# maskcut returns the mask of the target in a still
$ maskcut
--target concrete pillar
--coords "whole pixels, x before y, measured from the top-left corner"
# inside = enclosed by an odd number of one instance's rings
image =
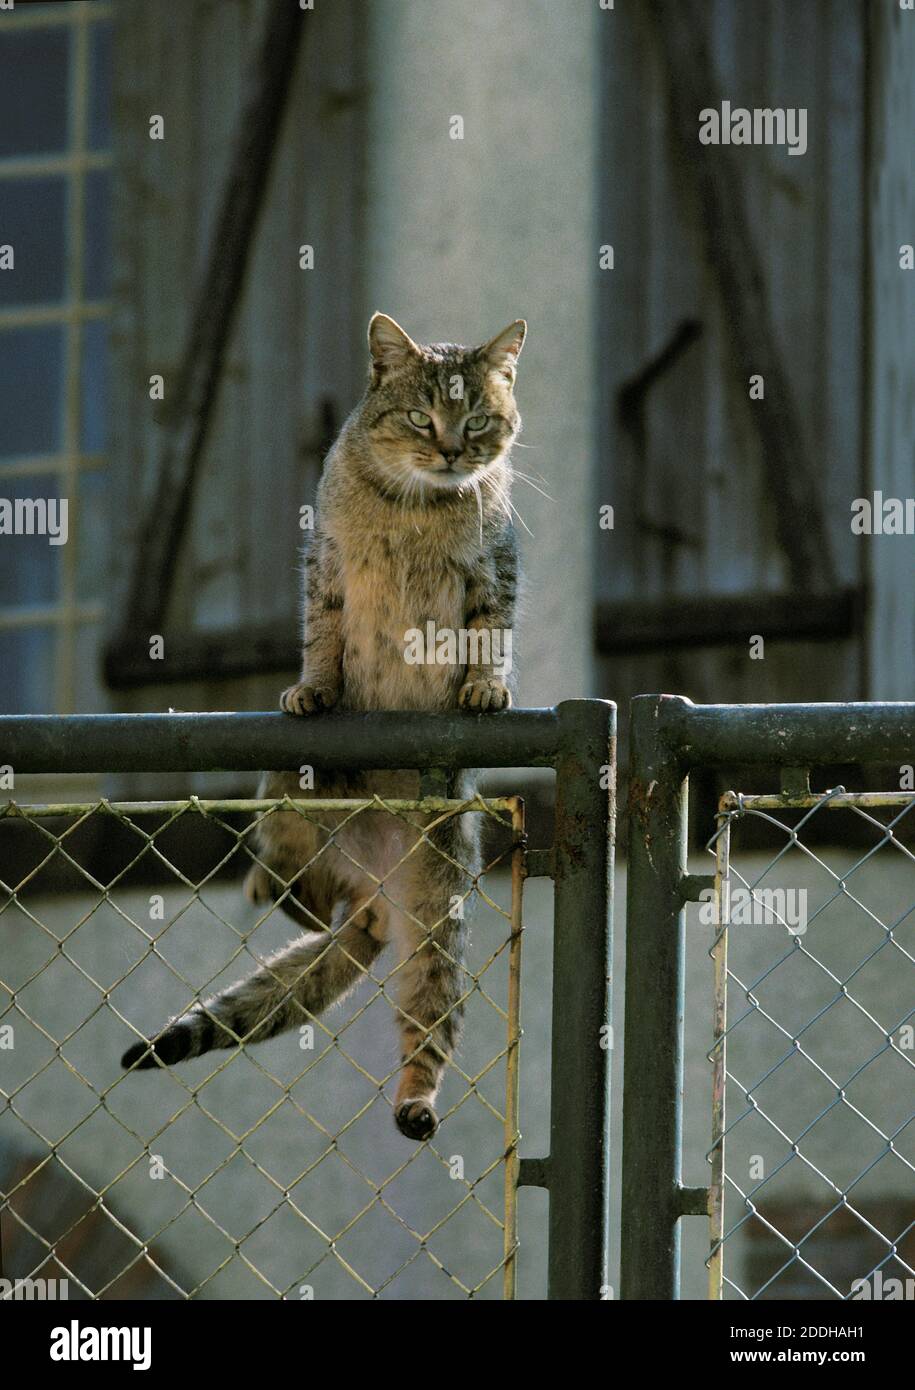
[[[516,317],[527,318],[530,332],[519,365],[518,395],[524,426],[515,461],[525,472],[542,476],[553,503],[518,481],[513,499],[534,537],[520,530],[527,589],[516,645],[520,703],[534,705],[594,694],[592,620],[596,535],[594,323],[597,247],[598,27],[603,16],[595,0],[378,0],[366,11],[368,108],[366,309],[390,312],[419,341],[481,342]],[[451,138],[454,116],[463,118],[463,139]]]

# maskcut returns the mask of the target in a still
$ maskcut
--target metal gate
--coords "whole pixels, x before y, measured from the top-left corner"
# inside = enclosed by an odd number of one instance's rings
[[[2,1191],[3,1236],[26,1226],[37,1256],[17,1277],[54,1267],[63,1278],[78,1241],[68,1202],[38,1222],[22,1203],[44,1172],[61,1170],[82,1197],[78,1218],[116,1232],[120,1245],[106,1278],[76,1286],[82,1296],[112,1296],[118,1278],[155,1263],[157,1225],[127,1220],[118,1192],[131,1169],[159,1164],[170,1125],[205,1117],[198,1176],[185,1182],[184,1206],[198,1215],[216,1185],[244,1166],[263,1177],[270,1197],[256,1223],[240,1231],[208,1209],[234,1257],[245,1258],[265,1297],[302,1297],[325,1260],[366,1297],[395,1296],[403,1270],[427,1266],[453,1296],[512,1295],[525,1224],[517,1222],[517,1189],[533,1185],[549,1189],[549,1297],[607,1298],[610,969],[615,708],[601,701],[572,701],[553,709],[488,716],[338,715],[297,722],[280,715],[154,715],[0,719],[3,774],[283,769],[414,768],[421,771],[419,802],[334,804],[334,814],[481,814],[504,836],[489,866],[512,865],[494,889],[482,874],[474,884],[489,915],[466,969],[467,994],[487,1016],[478,1055],[456,1054],[449,1120],[478,1106],[492,1142],[475,1167],[455,1172],[454,1154],[426,1143],[383,1172],[353,1142],[360,1122],[384,1113],[387,1067],[348,1046],[369,1007],[387,1007],[391,972],[374,974],[366,1001],[324,1030],[300,1067],[269,1075],[242,1038],[208,1077],[168,1077],[181,1092],[177,1111],[161,1093],[150,1111],[120,1108],[127,1077],[88,1075],[78,1051],[82,1030],[115,1022],[131,1039],[161,1017],[157,1009],[139,1018],[118,1008],[121,982],[154,962],[194,1000],[209,986],[208,960],[172,957],[164,934],[199,944],[211,930],[227,933],[230,958],[249,949],[250,932],[208,899],[211,873],[186,873],[168,847],[168,834],[188,816],[217,829],[225,844],[215,866],[248,856],[251,818],[283,809],[321,816],[328,806],[186,799],[165,804],[98,801],[30,807],[12,791],[0,827],[0,930],[5,944],[28,928],[50,949],[3,986],[8,993],[0,1028],[12,1022],[21,1039],[11,1048],[0,1031],[6,1118],[31,1128],[35,1146]],[[681,1218],[702,1215],[708,1224],[706,1291],[713,1297],[883,1297],[915,1268],[912,975],[915,958],[915,796],[909,787],[915,720],[913,705],[695,706],[680,697],[644,696],[633,701],[623,1118],[622,1297],[669,1299],[680,1293]],[[554,911],[549,1156],[523,1155],[516,1083],[525,1066],[519,992],[523,881],[551,875]],[[152,930],[118,903],[118,881],[86,880],[74,837],[92,820],[135,839],[136,855],[154,858],[189,898]],[[517,797],[458,802],[446,792],[448,770],[468,765],[486,768],[554,767],[557,817],[551,849],[529,849]],[[12,826],[40,838],[47,858],[68,863],[95,897],[71,920],[46,921],[29,907],[30,874],[9,881],[4,835]],[[683,1182],[684,1054],[700,1010],[707,1037],[706,1182]],[[720,801],[694,776],[709,840],[708,872],[687,862],[689,774],[741,767],[751,788],[777,768],[781,791],[729,791]],[[362,1103],[337,1114],[320,1113],[295,1087],[316,1066],[350,1069],[366,1088]],[[498,1246],[493,1258],[464,1269],[440,1243],[470,1212],[485,1223]],[[120,1126],[129,1154],[98,1145],[109,1169],[89,1174],[74,1158],[73,1133],[102,1119]],[[244,1126],[220,1125],[217,1087],[245,1065],[253,1112]],[[809,768],[882,768],[884,790],[841,787],[810,791]],[[303,1199],[309,1175],[330,1160],[347,1173],[336,1210],[317,1210]],[[371,1268],[354,1257],[349,1234],[378,1217],[398,1236]],[[408,1179],[421,1154],[440,1174],[443,1194],[435,1210],[417,1210]],[[101,952],[107,975],[79,953],[78,940],[109,940],[113,927],[136,939],[138,960]],[[275,1158],[270,1122],[286,1106],[315,1145]],[[50,1067],[63,1068],[73,1088],[72,1115],[51,1115],[41,1084]],[[281,1232],[287,1266],[267,1271],[256,1242]],[[169,1297],[217,1291],[218,1269],[206,1280],[173,1280]],[[694,978],[684,1039],[687,948],[699,943],[704,964]],[[80,985],[40,994],[42,984],[64,966]],[[690,1070],[687,1103],[703,1090]],[[273,1088],[265,1108],[256,1087]]]
[[[633,701],[628,895],[622,1218],[622,1297],[676,1299],[681,1287],[681,1217],[707,1216],[709,1298],[897,1298],[915,1277],[915,884],[913,758],[915,751],[915,705],[696,706],[679,697],[641,696]],[[683,1183],[683,1113],[701,1082],[692,1064],[685,1084],[684,1002],[689,938],[700,931],[705,967],[692,976],[686,1033],[707,1035],[710,1084],[703,1118],[708,1184]],[[729,793],[697,813],[710,828],[714,873],[690,873],[687,852],[689,774],[729,768],[779,772],[780,793]],[[880,768],[887,790],[809,790],[811,767]]]
[[[258,1297],[402,1296],[407,1277],[423,1281],[431,1297],[514,1296],[518,1241],[517,1189],[524,1184],[549,1188],[549,1297],[601,1298],[606,1290],[611,912],[615,709],[603,701],[572,701],[550,710],[494,716],[337,715],[299,722],[282,715],[155,715],[0,719],[0,761],[13,779],[32,773],[415,768],[421,771],[419,800],[207,800],[30,803],[12,788],[0,819],[0,962],[4,1168],[0,1221],[8,1254],[7,1279],[66,1279],[69,1297],[218,1296],[225,1266],[242,1262]],[[493,848],[479,874],[465,869],[466,895],[477,896],[473,949],[462,969],[467,1042],[449,1062],[441,1134],[420,1145],[378,1142],[394,1134],[385,1089],[394,1073],[365,1029],[373,1009],[397,1012],[397,965],[365,968],[356,1001],[331,1020],[304,1018],[281,1055],[237,1044],[191,1064],[138,1078],[117,1068],[118,1050],[232,978],[267,960],[274,910],[239,916],[236,870],[258,861],[252,830],[260,818],[283,813],[350,827],[360,816],[393,817],[408,827],[406,860],[433,825],[456,815],[480,815],[493,827]],[[555,880],[549,1156],[522,1156],[518,1097],[523,882],[540,874]],[[551,850],[529,851],[519,797],[457,800],[447,794],[449,772],[463,766],[556,768],[556,830]],[[84,843],[92,836],[124,842],[117,870],[103,879],[93,874]],[[203,826],[210,839],[207,865],[188,868],[181,845]],[[195,1257],[184,1270],[160,1254],[182,1232]],[[129,876],[153,862],[159,891],[145,899]],[[40,889],[49,870],[63,871],[67,891],[52,899]],[[169,1162],[169,1144],[180,1129],[185,1159],[179,1172]],[[277,884],[280,905],[295,888]],[[486,1234],[461,1235],[472,1220]]]

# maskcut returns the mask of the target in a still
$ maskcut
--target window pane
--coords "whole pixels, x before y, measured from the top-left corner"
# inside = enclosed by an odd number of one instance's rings
[[[0,87],[0,157],[63,152],[67,144],[67,81],[70,39],[68,25],[45,29],[0,33],[0,72],[4,73]]]
[[[54,711],[53,653],[56,634],[49,628],[0,630],[0,713],[50,713]]]
[[[64,296],[65,264],[64,246],[66,206],[66,185],[63,177],[9,179],[0,181],[0,243],[13,246],[14,268],[0,273],[0,305],[61,302]]]
[[[0,482],[0,497],[10,502],[13,510],[12,523],[16,528],[17,534],[0,534],[0,607],[41,606],[54,602],[58,596],[63,545],[50,543],[48,520],[58,532],[61,515],[59,504],[60,482],[57,474],[7,478]],[[49,513],[45,507],[23,508],[17,521],[15,513],[16,500],[38,503],[52,498],[56,505]],[[27,529],[30,520],[35,534],[19,534]],[[73,518],[68,507],[68,531]]]
[[[61,393],[63,373],[63,336],[60,327],[18,328],[0,332],[0,456],[56,452],[61,446]]]
[[[90,82],[89,137],[90,148],[94,150],[107,149],[111,142],[110,115],[111,95],[111,48],[112,30],[109,22],[99,22],[92,25],[90,31]]]
[[[80,603],[102,600],[106,593],[108,550],[110,530],[108,510],[108,473],[106,469],[81,471],[79,481],[80,492],[78,513],[77,566],[77,596]]]
[[[84,272],[84,294],[87,299],[105,298],[109,292],[111,251],[110,240],[110,177],[107,171],[95,171],[88,173],[86,180],[86,213]]]
[[[93,321],[85,323],[83,335],[82,372],[81,396],[82,404],[81,449],[86,452],[104,452],[106,447],[108,392],[108,349],[109,329],[107,321]]]

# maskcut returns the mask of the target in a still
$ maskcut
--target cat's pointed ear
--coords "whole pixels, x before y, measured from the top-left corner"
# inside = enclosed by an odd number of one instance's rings
[[[376,312],[369,323],[368,340],[372,361],[373,375],[382,372],[386,369],[402,365],[413,355],[419,355],[419,348],[397,322],[385,314]]]
[[[520,319],[515,321],[499,333],[481,348],[481,354],[491,363],[492,367],[506,376],[510,381],[514,380],[517,361],[524,342],[527,330],[526,320]]]

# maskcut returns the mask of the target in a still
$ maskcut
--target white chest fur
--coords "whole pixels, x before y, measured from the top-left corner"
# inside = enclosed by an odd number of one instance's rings
[[[396,546],[389,543],[373,545],[360,555],[344,556],[343,662],[344,682],[343,703],[350,708],[443,709],[453,706],[466,668],[439,659],[436,650],[418,662],[414,634],[418,630],[425,634],[432,623],[437,630],[459,631],[464,621],[465,591],[459,572],[415,545]]]

